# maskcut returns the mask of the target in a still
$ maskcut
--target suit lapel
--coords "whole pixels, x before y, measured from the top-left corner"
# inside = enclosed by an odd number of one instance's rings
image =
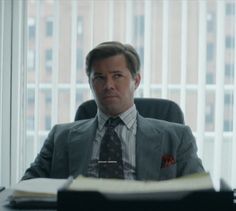
[[[153,123],[138,115],[137,122],[136,146],[136,165],[137,179],[140,180],[157,180],[159,176],[159,172],[161,163],[161,159],[162,133],[157,128],[153,126]]]
[[[75,177],[81,174],[83,175],[87,173],[87,170],[88,166],[91,156],[92,151],[93,141],[95,137],[97,126],[97,118],[93,119],[79,125],[78,127],[78,125],[71,130],[68,140],[69,140],[68,147],[69,165],[69,169],[70,175],[72,175]]]

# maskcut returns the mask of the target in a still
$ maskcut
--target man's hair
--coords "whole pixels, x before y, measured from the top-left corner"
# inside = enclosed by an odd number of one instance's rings
[[[135,49],[130,45],[128,44],[123,44],[119,42],[111,41],[109,42],[104,42],[100,44],[93,49],[87,54],[86,59],[86,73],[89,78],[90,76],[94,62],[100,60],[105,59],[112,56],[120,55],[124,55],[124,56],[126,60],[127,67],[131,73],[132,77],[134,78],[140,71],[140,61],[139,56]]]

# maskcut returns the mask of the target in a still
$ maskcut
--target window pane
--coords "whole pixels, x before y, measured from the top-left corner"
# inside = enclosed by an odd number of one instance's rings
[[[188,5],[187,14],[187,40],[185,41],[187,46],[187,56],[186,54],[187,71],[186,75],[187,79],[187,83],[191,84],[195,84],[198,83],[198,38],[199,31],[198,27],[199,19],[198,13],[199,15],[199,6],[197,1],[189,1]]]
[[[212,137],[208,137],[204,140],[203,155],[203,163],[206,171],[213,172],[214,161],[213,157],[214,159],[214,138]]]
[[[206,94],[206,110],[205,123],[205,127],[206,131],[214,131],[215,123],[214,125],[215,119],[214,121],[215,109],[215,95],[213,91],[208,91]]]
[[[48,17],[46,23],[46,36],[50,37],[53,36],[53,21],[52,17]]]
[[[176,1],[170,1],[169,22],[169,40],[171,41],[169,47],[169,72],[170,76],[169,79],[169,83],[178,84],[180,83],[181,77],[181,72],[180,74],[181,68],[181,55],[179,52],[181,49],[181,17],[182,19],[181,12],[181,4],[180,4]]]
[[[232,167],[232,140],[231,138],[227,138],[225,137],[223,141],[222,150],[221,170],[222,179],[224,179],[226,181],[231,181],[232,170],[231,165]]]
[[[34,124],[35,118],[34,120],[35,115],[34,117],[35,101],[35,90],[33,89],[28,89],[27,92],[27,112],[26,116],[27,115],[26,119],[27,123],[26,124],[27,130],[34,130],[35,126]]]
[[[233,131],[233,114],[234,96],[233,92],[226,92],[224,96],[224,131]]]
[[[32,135],[27,135],[25,147],[25,152],[32,152],[34,148],[34,136]],[[25,162],[28,167],[32,162],[34,159],[34,154],[32,153],[26,153],[24,157],[25,157]]]
[[[70,92],[67,90],[59,90],[58,97],[58,122],[61,123],[69,122],[70,120],[70,112],[68,108],[70,108]]]
[[[51,123],[49,124],[50,121],[49,120],[51,116],[51,105],[52,107],[51,102],[52,98],[51,93],[51,91],[52,90],[44,88],[46,89],[39,90],[39,109],[38,113],[39,121],[39,130],[46,131],[50,129],[51,127]]]
[[[190,126],[193,131],[196,131],[197,129],[197,115],[200,115],[197,110],[197,106],[198,102],[197,95],[196,91],[188,91],[186,97],[186,110],[185,114],[186,114],[185,120],[186,124]]]
[[[78,89],[77,87],[76,92],[76,105],[75,109],[77,110],[78,106],[81,104],[85,101],[89,99],[91,94],[90,95],[90,91],[87,89]]]

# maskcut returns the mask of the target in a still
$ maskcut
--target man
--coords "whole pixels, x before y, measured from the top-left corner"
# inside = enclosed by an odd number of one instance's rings
[[[140,180],[165,180],[193,173],[204,171],[202,164],[196,153],[197,149],[195,140],[188,126],[158,120],[145,118],[139,115],[134,104],[134,92],[138,88],[141,79],[140,72],[140,62],[138,54],[132,46],[122,44],[118,42],[106,42],[99,45],[89,52],[86,59],[86,71],[89,80],[89,84],[94,96],[98,109],[96,117],[91,119],[64,124],[54,126],[44,144],[39,154],[26,172],[22,179],[27,179],[37,177],[66,178],[71,175],[75,177],[79,175],[83,175],[91,177],[135,179]],[[117,122],[117,125],[112,124],[113,120]]]

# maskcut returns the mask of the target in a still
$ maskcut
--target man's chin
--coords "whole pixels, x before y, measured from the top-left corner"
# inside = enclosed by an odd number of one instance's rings
[[[118,105],[120,104],[119,98],[115,97],[107,97],[103,99],[101,104],[105,107],[108,107]]]
[[[110,104],[107,104],[103,105],[103,109],[102,109],[104,113],[108,115],[113,116],[117,115],[121,113],[120,111],[120,107],[119,103],[115,102],[114,104],[114,102],[110,102]]]

